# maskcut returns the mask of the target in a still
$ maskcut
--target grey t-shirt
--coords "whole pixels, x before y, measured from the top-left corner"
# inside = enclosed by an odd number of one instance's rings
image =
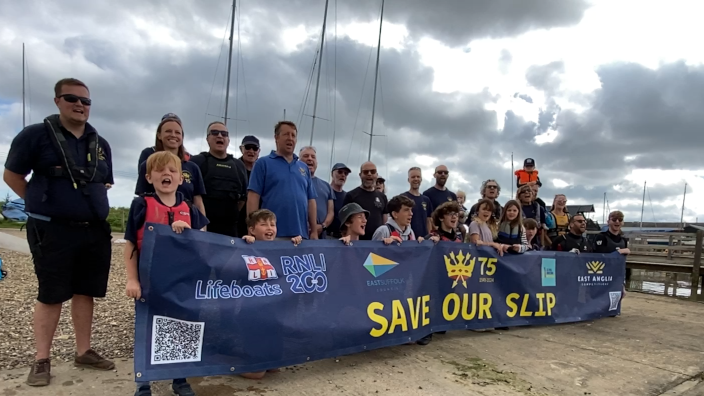
[[[479,235],[481,241],[486,242],[493,242],[493,237],[492,233],[490,229],[486,223],[478,223],[474,221],[469,224],[469,235],[475,234]]]

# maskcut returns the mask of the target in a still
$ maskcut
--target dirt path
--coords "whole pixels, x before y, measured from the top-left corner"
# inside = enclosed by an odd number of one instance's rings
[[[335,394],[358,395],[457,395],[504,396],[523,395],[578,396],[687,396],[704,395],[701,373],[704,369],[704,304],[663,297],[631,293],[624,302],[624,314],[619,317],[575,324],[538,327],[513,328],[505,332],[483,332],[458,331],[436,336],[429,346],[399,346],[291,367],[257,382],[236,377],[192,378],[191,382],[199,395],[217,396],[232,395],[328,395]],[[30,388],[23,384],[27,369],[1,370],[0,396],[99,395],[107,396],[130,395],[134,392],[132,360],[120,358],[116,372],[98,373],[75,369],[65,362],[53,368],[53,385],[46,388]],[[157,383],[154,395],[169,395],[169,383]]]

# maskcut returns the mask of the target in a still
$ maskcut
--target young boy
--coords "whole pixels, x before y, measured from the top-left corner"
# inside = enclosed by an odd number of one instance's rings
[[[524,185],[531,185],[537,184],[538,186],[542,186],[541,182],[538,175],[538,171],[535,167],[535,161],[531,158],[525,158],[524,165],[523,169],[516,170],[514,173],[516,177],[516,181],[517,189]]]
[[[539,245],[533,240],[537,234],[538,230],[538,224],[535,219],[528,218],[524,220],[523,224],[526,231],[526,236],[527,242],[530,247],[530,249],[540,251],[541,249]]]
[[[247,225],[249,234],[241,238],[248,243],[252,243],[255,241],[274,241],[277,233],[276,220],[276,216],[272,211],[265,209],[261,209],[250,213],[247,217]],[[265,371],[240,374],[244,378],[257,380],[263,378],[266,372],[276,372],[281,371],[278,369],[272,369]],[[296,246],[302,242],[301,235],[291,238],[291,242]]]
[[[154,186],[155,193],[138,197],[133,200],[130,208],[125,235],[124,259],[127,276],[126,293],[128,297],[137,299],[141,298],[141,288],[139,278],[138,264],[139,254],[141,250],[145,224],[149,222],[170,225],[175,233],[182,233],[185,228],[201,229],[208,225],[208,219],[203,216],[199,210],[185,201],[183,195],[176,190],[182,182],[182,174],[181,161],[177,156],[167,151],[161,151],[150,155],[147,161],[147,181]],[[174,379],[172,385],[173,392],[179,396],[196,396],[186,379]],[[152,396],[149,382],[138,382],[135,396]]]
[[[339,212],[340,226],[341,235],[344,236],[340,240],[346,245],[350,245],[351,241],[358,241],[365,233],[365,229],[369,212],[365,210],[357,203],[349,203],[341,208]]]
[[[412,209],[414,205],[414,201],[403,195],[397,195],[390,200],[387,205],[387,209],[390,214],[390,217],[385,224],[376,229],[371,239],[383,241],[386,246],[395,241],[401,243],[402,241],[413,240],[423,241],[423,237],[416,237],[410,225],[413,214]]]

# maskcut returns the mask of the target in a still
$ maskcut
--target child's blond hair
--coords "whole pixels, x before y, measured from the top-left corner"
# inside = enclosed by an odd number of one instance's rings
[[[167,165],[172,164],[176,167],[178,173],[182,173],[182,168],[181,161],[179,157],[170,152],[166,151],[159,151],[152,154],[148,157],[146,166],[147,170],[147,174],[151,174],[153,170],[159,171],[164,169]]]
[[[267,209],[262,209],[251,212],[247,217],[247,224],[248,228],[252,228],[261,221],[267,221],[272,220],[276,223],[276,215],[271,211]]]

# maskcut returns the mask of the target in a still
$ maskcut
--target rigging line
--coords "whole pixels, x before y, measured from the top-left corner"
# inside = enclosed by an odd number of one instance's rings
[[[654,210],[652,203],[651,196],[650,198],[649,188],[645,189],[647,190],[648,197],[651,208],[651,209],[653,216],[653,222],[657,222],[655,215]]]
[[[240,28],[241,4],[240,0],[240,7],[237,9],[235,17],[237,24],[237,32],[238,48],[236,60],[236,79],[235,102],[235,118],[234,122],[235,136],[235,140],[237,140],[237,135],[239,115],[238,110],[239,88],[239,70],[241,51]]]
[[[247,133],[251,132],[250,127],[250,123],[249,116],[250,116],[248,104],[248,100],[245,71],[244,58],[243,56],[240,57],[242,64],[241,66],[242,68],[243,85],[244,91],[245,101],[246,123],[246,129]],[[238,25],[238,53],[242,52],[241,42],[239,38],[239,23]],[[240,14],[242,7],[240,5]],[[241,13],[240,16],[241,19]],[[236,137],[237,139],[237,134]]]
[[[373,47],[370,47],[368,61],[367,66],[363,80],[363,84],[359,102],[358,109],[354,124],[348,152],[347,159],[348,163],[351,154],[351,150],[353,145],[352,143],[355,136],[356,132],[357,123],[359,119],[364,92],[365,87],[372,55]]]
[[[27,112],[28,120],[28,125],[32,124],[31,118],[32,119],[31,115],[32,111],[31,98],[31,82],[30,78],[28,60],[28,56],[25,56],[25,65],[22,67],[25,68],[26,66],[26,78],[27,86],[26,97],[26,101],[29,106],[29,112]]]
[[[335,12],[334,16],[335,20],[335,27],[334,50],[334,75],[333,79],[334,83],[333,96],[333,129],[331,149],[330,169],[332,169],[334,157],[335,149],[336,125],[336,114],[337,92],[337,69],[336,65],[337,57],[337,11],[338,11],[337,4],[337,0],[335,0]]]
[[[312,87],[312,83],[315,70],[317,63],[319,50],[318,48],[315,52],[314,60],[312,65],[304,94],[303,100],[299,111],[298,122],[298,129],[302,129],[302,124],[306,106],[309,94]],[[316,47],[319,48],[319,47],[316,43]]]
[[[209,107],[212,97],[218,70],[220,61],[222,57],[222,50],[223,44],[227,36],[227,26],[229,23],[226,26],[220,48],[219,56],[215,66],[215,70],[213,74],[213,80],[211,84],[211,89],[206,106],[204,117],[203,128],[204,130],[207,124],[208,111]],[[201,139],[200,148],[202,152],[203,149],[203,142]],[[229,20],[231,14],[228,14],[228,22]]]

